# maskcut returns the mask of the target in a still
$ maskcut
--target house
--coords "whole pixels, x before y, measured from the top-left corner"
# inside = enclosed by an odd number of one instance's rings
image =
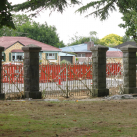
[[[92,51],[90,49],[91,47],[96,46],[93,42],[88,42],[86,43],[85,43],[77,45],[65,47],[61,48],[63,52],[72,52],[76,54],[77,54],[78,61],[80,64],[85,63],[93,62],[92,61]],[[123,53],[118,49],[113,48],[109,47],[109,50],[106,52],[107,62],[116,62],[114,61],[118,62],[121,62],[122,56],[123,58]]]
[[[137,43],[132,41],[128,41],[128,42],[123,43],[112,48],[114,48],[119,49],[124,46],[129,45],[137,47]],[[136,65],[137,63],[137,56],[136,58]]]
[[[120,49],[113,48],[109,47],[109,49],[106,53],[107,63],[122,63],[123,53]]]
[[[59,61],[59,65],[62,60],[66,60],[70,62],[71,64],[75,64],[76,60],[75,59],[75,54],[73,54],[66,52],[59,52],[59,54],[58,54],[60,62]]]
[[[124,46],[129,45],[136,46],[137,48],[137,43],[132,41],[127,41],[129,42],[125,42],[121,44],[114,47],[113,48],[119,49]]]
[[[16,60],[20,61],[24,60],[23,59],[24,54],[22,50],[22,47],[27,45],[32,44],[36,45],[42,48],[43,49],[39,52],[39,56],[42,63],[45,64],[49,61],[50,62],[59,63],[60,61],[59,53],[61,52],[61,49],[57,48],[52,46],[35,40],[25,37],[16,37],[2,36],[4,37],[0,37],[0,46],[1,46],[5,48],[3,54],[2,52],[3,61],[7,62],[18,61]]]
[[[81,64],[84,63],[91,62],[92,52],[91,53],[90,48],[94,46],[94,43],[92,42],[87,42],[82,44],[71,46],[66,46],[68,47],[59,48],[63,51],[61,52],[67,52],[72,53],[70,52],[77,54],[77,58],[79,63]]]

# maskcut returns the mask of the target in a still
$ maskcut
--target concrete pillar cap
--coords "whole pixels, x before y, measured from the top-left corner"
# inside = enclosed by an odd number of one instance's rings
[[[35,52],[39,52],[42,48],[36,45],[32,44],[28,45],[27,45],[23,47],[22,48],[23,51]]]
[[[123,52],[136,52],[137,51],[137,47],[131,45],[127,45],[122,47],[119,49]]]

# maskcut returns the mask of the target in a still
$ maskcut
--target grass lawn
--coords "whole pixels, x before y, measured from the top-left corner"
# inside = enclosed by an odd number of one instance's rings
[[[37,101],[22,101],[24,102],[18,101],[0,101],[0,137],[40,137],[92,137],[90,136],[97,137],[137,137],[137,99],[132,100],[102,101],[93,101],[87,102],[77,101],[79,102],[73,101],[47,102]]]

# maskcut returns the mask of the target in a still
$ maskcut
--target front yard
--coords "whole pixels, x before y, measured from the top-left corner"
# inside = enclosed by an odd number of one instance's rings
[[[85,137],[89,136],[102,137],[120,136],[122,137],[137,136],[137,102],[136,98],[131,100],[127,100],[107,101],[90,101],[86,102],[80,101],[65,101],[55,102],[33,101],[0,101],[0,136],[11,137],[32,137],[30,136],[37,137]]]

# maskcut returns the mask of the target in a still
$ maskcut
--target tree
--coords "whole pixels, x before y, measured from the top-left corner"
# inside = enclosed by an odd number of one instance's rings
[[[126,42],[130,41],[134,41],[133,38],[130,37],[126,35],[124,35],[123,38],[123,43]]]
[[[24,15],[14,15],[13,18],[14,23],[16,27],[16,30],[11,29],[7,27],[2,27],[4,28],[0,29],[0,36],[25,36],[36,40],[41,42],[60,48],[58,47],[63,47],[65,46],[63,42],[59,40],[59,37],[56,31],[57,31],[56,27],[54,26],[50,26],[45,22],[44,24],[40,24],[33,21],[26,15],[22,14]]]
[[[94,1],[90,0],[92,1],[83,6],[79,8],[76,12],[78,12],[82,13],[86,11],[90,8],[96,9],[95,10],[95,11],[87,15],[87,16],[91,15],[95,15],[96,17],[100,17],[101,20],[105,20],[109,15],[110,10],[111,11],[115,11],[116,9],[116,7],[118,7],[120,12],[123,13],[127,12],[127,10],[131,9],[135,9],[133,10],[137,11],[137,4],[136,0],[98,0]],[[56,10],[62,13],[64,9],[70,5],[70,4],[72,5],[80,4],[80,0],[71,0],[71,2],[69,3],[68,4],[67,0],[29,0],[21,4],[13,5],[13,10],[15,11],[26,10],[31,11],[35,11],[34,14],[35,15],[39,13],[41,11],[45,9],[51,9],[49,10],[54,11]]]
[[[31,15],[35,15],[37,14],[44,9],[48,9],[48,7],[51,11],[55,11],[56,10],[60,12],[64,12],[63,11],[66,7],[71,5],[73,4],[77,4],[81,3],[76,0],[71,0],[71,3],[69,3],[65,0],[57,0],[59,1],[55,0],[29,0],[20,4],[15,5],[11,6],[11,3],[8,2],[8,0],[1,0],[0,7],[0,28],[4,27],[2,26],[7,26],[7,27],[15,29],[15,26],[13,22],[12,17],[11,10],[14,11],[18,11],[28,9],[28,11],[37,11]]]
[[[7,27],[15,29],[15,27],[12,20],[12,16],[10,12],[11,8],[11,4],[6,0],[1,0],[0,5],[0,28],[4,27],[2,26],[7,26]]]
[[[111,47],[116,46],[123,43],[123,37],[120,36],[115,34],[110,34],[104,37],[105,38],[100,39],[100,45],[107,46],[107,47]]]
[[[128,37],[132,36],[135,42],[136,41],[137,43],[137,12],[133,11],[135,10],[131,10],[127,13],[123,14],[122,20],[123,18],[124,23],[119,25],[121,27],[126,29],[126,34]]]
[[[24,24],[28,22],[29,23],[31,23],[32,19],[30,18],[25,14],[19,15],[21,14],[17,15],[14,15],[13,13],[12,18],[12,20],[15,25],[16,29],[9,28],[5,26],[3,26],[0,30],[0,36],[19,36],[23,33],[21,31],[20,33],[17,29],[18,27],[23,25]]]
[[[87,15],[85,16],[87,17],[91,15],[95,15],[93,16],[98,17],[102,20],[104,20],[108,18],[110,10],[111,12],[116,11],[117,6],[118,8],[121,13],[125,13],[129,11],[127,10],[134,9],[136,12],[137,10],[137,1],[135,0],[98,0],[96,1],[92,1],[85,5],[79,8],[76,12],[83,13],[89,9],[90,8],[92,8],[96,10],[94,11],[91,13],[90,13]]]
[[[90,31],[89,36],[89,37],[78,36],[78,33],[77,33],[70,39],[71,41],[72,42],[68,44],[69,46],[74,45],[83,44],[81,43],[92,41],[95,43],[93,44],[99,44],[99,40],[96,36],[97,34],[98,33],[94,31]]]
[[[105,20],[109,15],[110,10],[111,11],[115,11],[116,9],[116,7],[118,7],[120,12],[123,13],[125,13],[130,9],[137,11],[137,4],[136,0],[98,0],[96,1],[92,1],[89,3],[79,8],[76,12],[78,12],[82,13],[86,11],[90,8],[94,8],[96,10],[86,16],[93,15],[97,16],[95,17],[100,17],[101,20]],[[67,1],[69,0],[28,0],[28,1],[18,4],[12,6],[12,11],[16,11],[17,12],[21,10],[33,11],[35,12],[31,15],[36,15],[43,10],[50,9],[51,12],[56,10],[62,13],[66,7],[73,5],[79,4],[81,3],[80,0],[71,0],[69,4]],[[2,0],[0,7],[1,17],[0,15],[1,20],[0,23],[0,27],[5,26],[3,25],[13,28],[15,28],[13,23],[12,20],[12,16],[10,12],[11,6],[11,4],[6,0]]]
[[[56,27],[54,26],[49,26],[46,22],[43,24],[41,24],[34,22],[32,24],[28,23],[24,24],[21,26],[20,25],[17,29],[19,33],[20,32],[23,34],[20,36],[26,36],[28,37],[44,43],[54,46],[60,48],[58,47],[63,47],[65,46],[62,40],[61,42],[59,39],[59,37],[56,31],[57,31]]]
[[[17,15],[13,14],[13,21],[16,26],[16,27],[21,26],[26,23],[29,22],[31,23],[32,21],[32,19],[25,14],[15,14]]]
[[[66,7],[77,4],[79,4],[81,3],[77,0],[71,0],[69,4],[68,1],[69,0],[29,0],[20,4],[14,5],[12,6],[14,7],[12,7],[15,12],[16,10],[16,12],[25,10],[30,11],[34,11],[33,15],[32,13],[31,15],[35,16],[36,15],[43,10],[50,9],[51,12],[57,10],[57,11],[62,13]]]

